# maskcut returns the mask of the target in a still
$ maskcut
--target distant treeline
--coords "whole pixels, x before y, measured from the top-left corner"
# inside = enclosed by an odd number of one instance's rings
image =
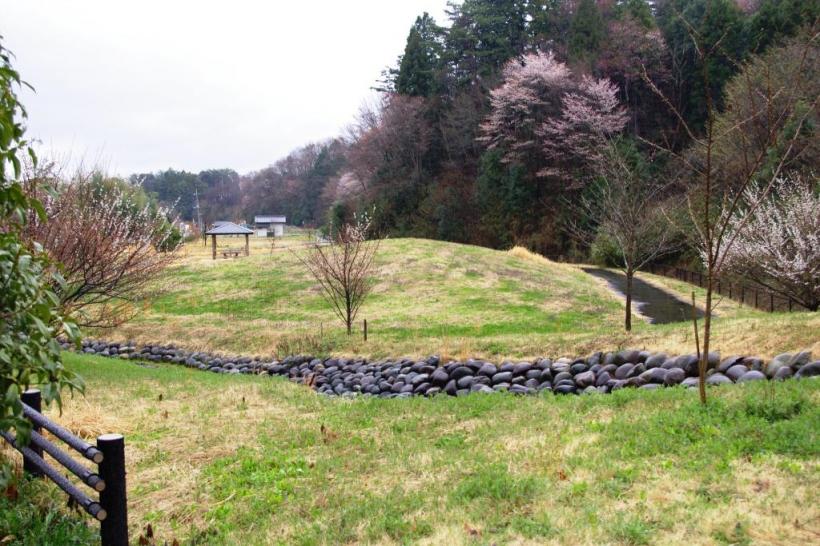
[[[131,177],[161,201],[175,206],[184,219],[195,219],[194,196],[198,194],[204,222],[228,218],[249,219],[256,213],[287,214],[290,224],[318,226],[350,217],[355,210],[373,210],[375,226],[384,234],[420,236],[499,247],[520,244],[552,256],[577,251],[565,228],[572,214],[571,203],[581,198],[592,174],[586,171],[583,157],[546,152],[543,141],[552,137],[568,142],[583,140],[583,129],[569,123],[561,109],[568,96],[588,97],[611,86],[626,121],[616,126],[618,138],[630,141],[647,159],[657,176],[676,177],[667,156],[654,153],[653,142],[684,153],[695,134],[683,131],[681,120],[671,113],[674,107],[691,128],[702,132],[707,113],[705,85],[711,86],[718,111],[727,110],[724,89],[742,70],[746,60],[782,46],[791,37],[816,31],[820,9],[818,1],[790,0],[467,0],[448,4],[447,21],[441,24],[424,12],[411,26],[405,48],[394,67],[385,70],[377,86],[384,92],[380,104],[364,108],[344,136],[298,149],[266,169],[244,175],[228,169],[190,173],[171,170]],[[525,59],[536,60],[556,71],[555,95],[513,96],[517,92],[532,93],[533,86],[515,88],[511,78],[527,79]],[[690,34],[718,52],[702,67]],[[530,101],[526,108],[516,110],[516,101]],[[505,103],[512,118],[500,119]],[[540,125],[553,131],[526,129]],[[505,124],[513,129],[499,134]]]

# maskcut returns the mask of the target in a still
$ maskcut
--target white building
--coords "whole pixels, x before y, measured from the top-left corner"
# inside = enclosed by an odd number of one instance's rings
[[[254,228],[258,237],[266,237],[271,236],[280,237],[284,235],[284,230],[286,222],[286,217],[283,215],[258,215],[254,217]]]

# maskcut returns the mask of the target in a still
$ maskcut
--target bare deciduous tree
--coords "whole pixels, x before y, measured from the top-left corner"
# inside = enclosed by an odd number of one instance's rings
[[[625,298],[626,304],[624,324],[625,330],[630,331],[632,326],[632,314],[631,310],[634,276],[636,272],[679,246],[679,238],[665,216],[662,201],[668,190],[669,184],[647,172],[646,166],[637,151],[625,145],[612,142],[601,153],[601,160],[597,162],[598,179],[590,188],[589,193],[582,198],[576,208],[579,220],[571,225],[572,234],[588,243],[609,246],[626,278]]]
[[[173,262],[179,241],[174,236],[174,222],[168,220],[168,211],[136,200],[135,193],[129,193],[125,182],[106,178],[98,173],[73,175],[70,180],[62,181],[53,164],[29,173],[26,186],[30,191],[43,186],[44,178],[54,189],[53,194],[40,194],[46,211],[46,219],[42,220],[33,215],[26,229],[26,239],[40,244],[54,262],[59,264],[59,272],[67,282],[54,288],[63,309],[75,319],[81,327],[114,327],[132,318],[138,309],[137,305],[149,296],[153,283],[167,266]]]
[[[773,292],[794,300],[809,310],[817,311],[820,306],[820,197],[813,189],[811,184],[801,179],[782,178],[777,181],[769,196],[762,196],[763,189],[755,186],[744,192],[743,205],[730,220],[727,234],[736,241],[726,252],[725,262],[728,269],[745,277]],[[746,211],[750,203],[759,203],[757,210],[750,214]]]
[[[345,323],[348,336],[352,333],[352,325],[360,308],[372,289],[372,278],[374,259],[379,247],[379,239],[367,240],[371,225],[370,216],[357,214],[354,222],[344,224],[333,231],[330,245],[314,244],[305,255],[297,254],[298,258],[320,285],[324,297],[331,305],[335,314]]]
[[[706,403],[705,381],[710,349],[714,286],[737,237],[787,168],[816,146],[816,136],[812,129],[820,98],[816,90],[818,78],[818,36],[816,28],[811,28],[797,41],[785,48],[777,48],[745,64],[727,88],[726,113],[718,112],[709,72],[710,59],[720,56],[731,58],[721,47],[722,37],[711,45],[683,16],[678,15],[688,31],[702,69],[701,75],[705,96],[706,118],[703,131],[698,131],[688,123],[681,112],[646,75],[646,80],[676,118],[692,142],[689,151],[681,153],[667,146],[649,143],[669,153],[679,161],[682,175],[689,183],[686,199],[694,230],[692,241],[704,264],[706,291],[703,326],[703,348],[699,365],[699,387],[701,403]],[[760,190],[753,201],[745,203],[746,216],[731,230],[732,220],[740,209],[746,189],[756,185]]]

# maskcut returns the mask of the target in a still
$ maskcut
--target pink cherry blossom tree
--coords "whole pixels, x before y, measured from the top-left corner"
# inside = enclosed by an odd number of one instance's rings
[[[509,61],[503,70],[503,83],[490,93],[491,111],[481,126],[482,136],[478,139],[489,148],[503,150],[504,162],[518,162],[533,168],[537,176],[556,176],[568,178],[574,166],[595,160],[607,138],[621,130],[627,121],[626,113],[618,104],[617,87],[608,80],[574,76],[568,67],[552,54],[539,52]]]

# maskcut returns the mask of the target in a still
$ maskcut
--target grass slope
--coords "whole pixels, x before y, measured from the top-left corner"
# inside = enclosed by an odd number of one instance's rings
[[[135,320],[113,332],[96,332],[101,336],[123,340],[131,338],[145,342],[174,342],[193,349],[259,354],[307,352],[373,356],[421,356],[436,353],[454,357],[480,356],[492,358],[573,355],[628,346],[681,353],[694,351],[691,323],[653,326],[638,320],[632,335],[622,332],[623,299],[575,266],[555,263],[521,249],[505,252],[473,246],[418,239],[385,239],[378,253],[375,290],[361,310],[359,320],[367,318],[370,337],[366,344],[358,334],[349,338],[293,252],[303,252],[304,239],[297,235],[286,238],[272,253],[267,241],[254,239],[250,258],[211,261],[210,250],[197,243],[186,246],[183,259],[169,270],[158,289],[159,295]],[[714,345],[726,354],[754,352],[768,357],[783,351],[810,349],[820,354],[820,317],[817,313],[768,314],[725,301],[718,307]],[[688,300],[692,285],[646,274],[642,276]],[[698,299],[703,301],[703,291],[698,288]]]
[[[67,365],[87,378],[88,397],[67,400],[59,422],[89,439],[103,432],[118,431],[126,435],[132,537],[149,522],[162,540],[176,538],[198,544],[340,544],[344,543],[499,544],[796,544],[813,542],[820,532],[819,473],[820,382],[809,380],[770,384],[748,384],[710,390],[711,404],[701,409],[695,392],[678,388],[655,391],[622,390],[607,396],[555,397],[519,397],[499,395],[397,400],[365,399],[327,399],[282,379],[213,375],[171,366],[142,367],[130,362],[67,354]]]

